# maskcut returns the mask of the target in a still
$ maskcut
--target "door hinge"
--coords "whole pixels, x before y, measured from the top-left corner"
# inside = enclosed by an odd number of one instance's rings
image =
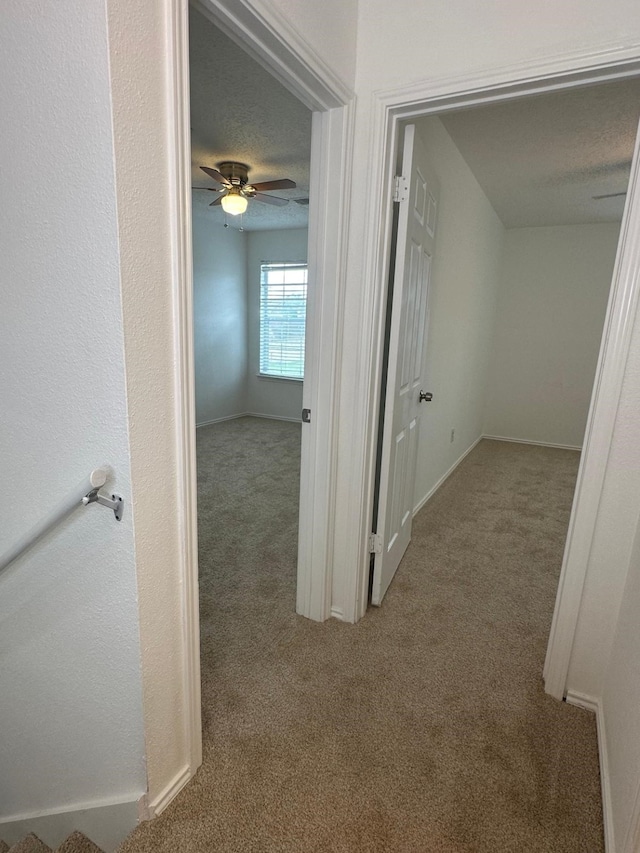
[[[302,413],[302,422],[306,423],[310,423],[311,421],[311,409],[307,408],[303,408]]]
[[[374,554],[382,554],[382,537],[378,534],[372,532],[369,536],[369,553]]]
[[[393,202],[402,202],[408,200],[409,196],[409,182],[404,176],[400,175],[401,176],[395,176],[394,181],[394,189]]]

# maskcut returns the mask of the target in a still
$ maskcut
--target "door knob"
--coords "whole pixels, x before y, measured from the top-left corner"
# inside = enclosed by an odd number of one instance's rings
[[[424,392],[421,390],[419,394],[419,402],[424,402],[422,401],[428,402],[432,401],[434,395],[430,392]]]

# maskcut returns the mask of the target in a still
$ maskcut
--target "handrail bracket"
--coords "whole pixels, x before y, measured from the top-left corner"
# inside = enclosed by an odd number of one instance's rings
[[[110,498],[104,495],[100,494],[98,488],[94,488],[82,499],[82,503],[86,506],[92,503],[97,503],[112,510],[117,521],[121,521],[123,513],[124,500],[120,495],[112,494]]]

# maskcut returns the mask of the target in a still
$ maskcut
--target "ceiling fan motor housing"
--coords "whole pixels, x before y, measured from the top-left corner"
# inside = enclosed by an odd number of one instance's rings
[[[248,175],[249,167],[245,164],[232,161],[223,161],[217,165],[218,171],[232,184],[241,188],[245,186],[248,182]]]

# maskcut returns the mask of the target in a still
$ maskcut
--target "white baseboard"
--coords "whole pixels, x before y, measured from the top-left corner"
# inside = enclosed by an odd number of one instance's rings
[[[344,614],[343,609],[338,607],[332,606],[330,612],[330,616],[344,622]]]
[[[281,421],[299,423],[301,423],[301,417],[291,417],[279,416],[268,414],[253,412],[246,412],[244,416]]]
[[[471,452],[477,445],[481,441],[484,436],[480,436],[462,454],[428,492],[413,509],[413,518],[421,510],[428,501],[442,485],[461,463]]]
[[[223,422],[237,419],[244,416],[244,413],[235,414],[196,423],[196,429],[199,428]]]
[[[596,717],[601,783],[603,816],[605,847],[606,853],[624,853],[616,850],[613,826],[613,819],[609,765],[604,718],[601,700],[573,691],[568,691],[566,697],[567,703],[595,713]]]
[[[548,442],[521,439],[517,438],[493,435],[484,434],[482,438],[490,440],[516,443],[537,446],[577,451],[582,451],[582,446],[577,446],[560,444]]]
[[[597,715],[599,707],[599,700],[593,698],[585,694],[573,691],[568,691],[566,695],[566,701],[567,703],[587,710]]]
[[[300,423],[301,419],[299,418],[280,416],[268,414],[251,412],[245,412],[237,414],[231,415],[215,419],[202,422],[196,424],[196,428],[204,427],[244,417],[251,417],[281,421]]]
[[[160,793],[148,801],[148,812],[150,820],[157,817],[172,801],[180,792],[192,778],[193,774],[189,765],[185,765],[174,777]]]
[[[144,822],[152,819],[152,816],[149,805],[149,797],[147,792],[139,798],[138,803],[138,822]]]
[[[81,831],[107,853],[112,853],[138,824],[138,798],[124,802],[106,802],[78,804],[63,810],[52,810],[0,819],[0,838],[11,846],[30,833],[34,833],[46,844],[55,850],[73,831]]]

